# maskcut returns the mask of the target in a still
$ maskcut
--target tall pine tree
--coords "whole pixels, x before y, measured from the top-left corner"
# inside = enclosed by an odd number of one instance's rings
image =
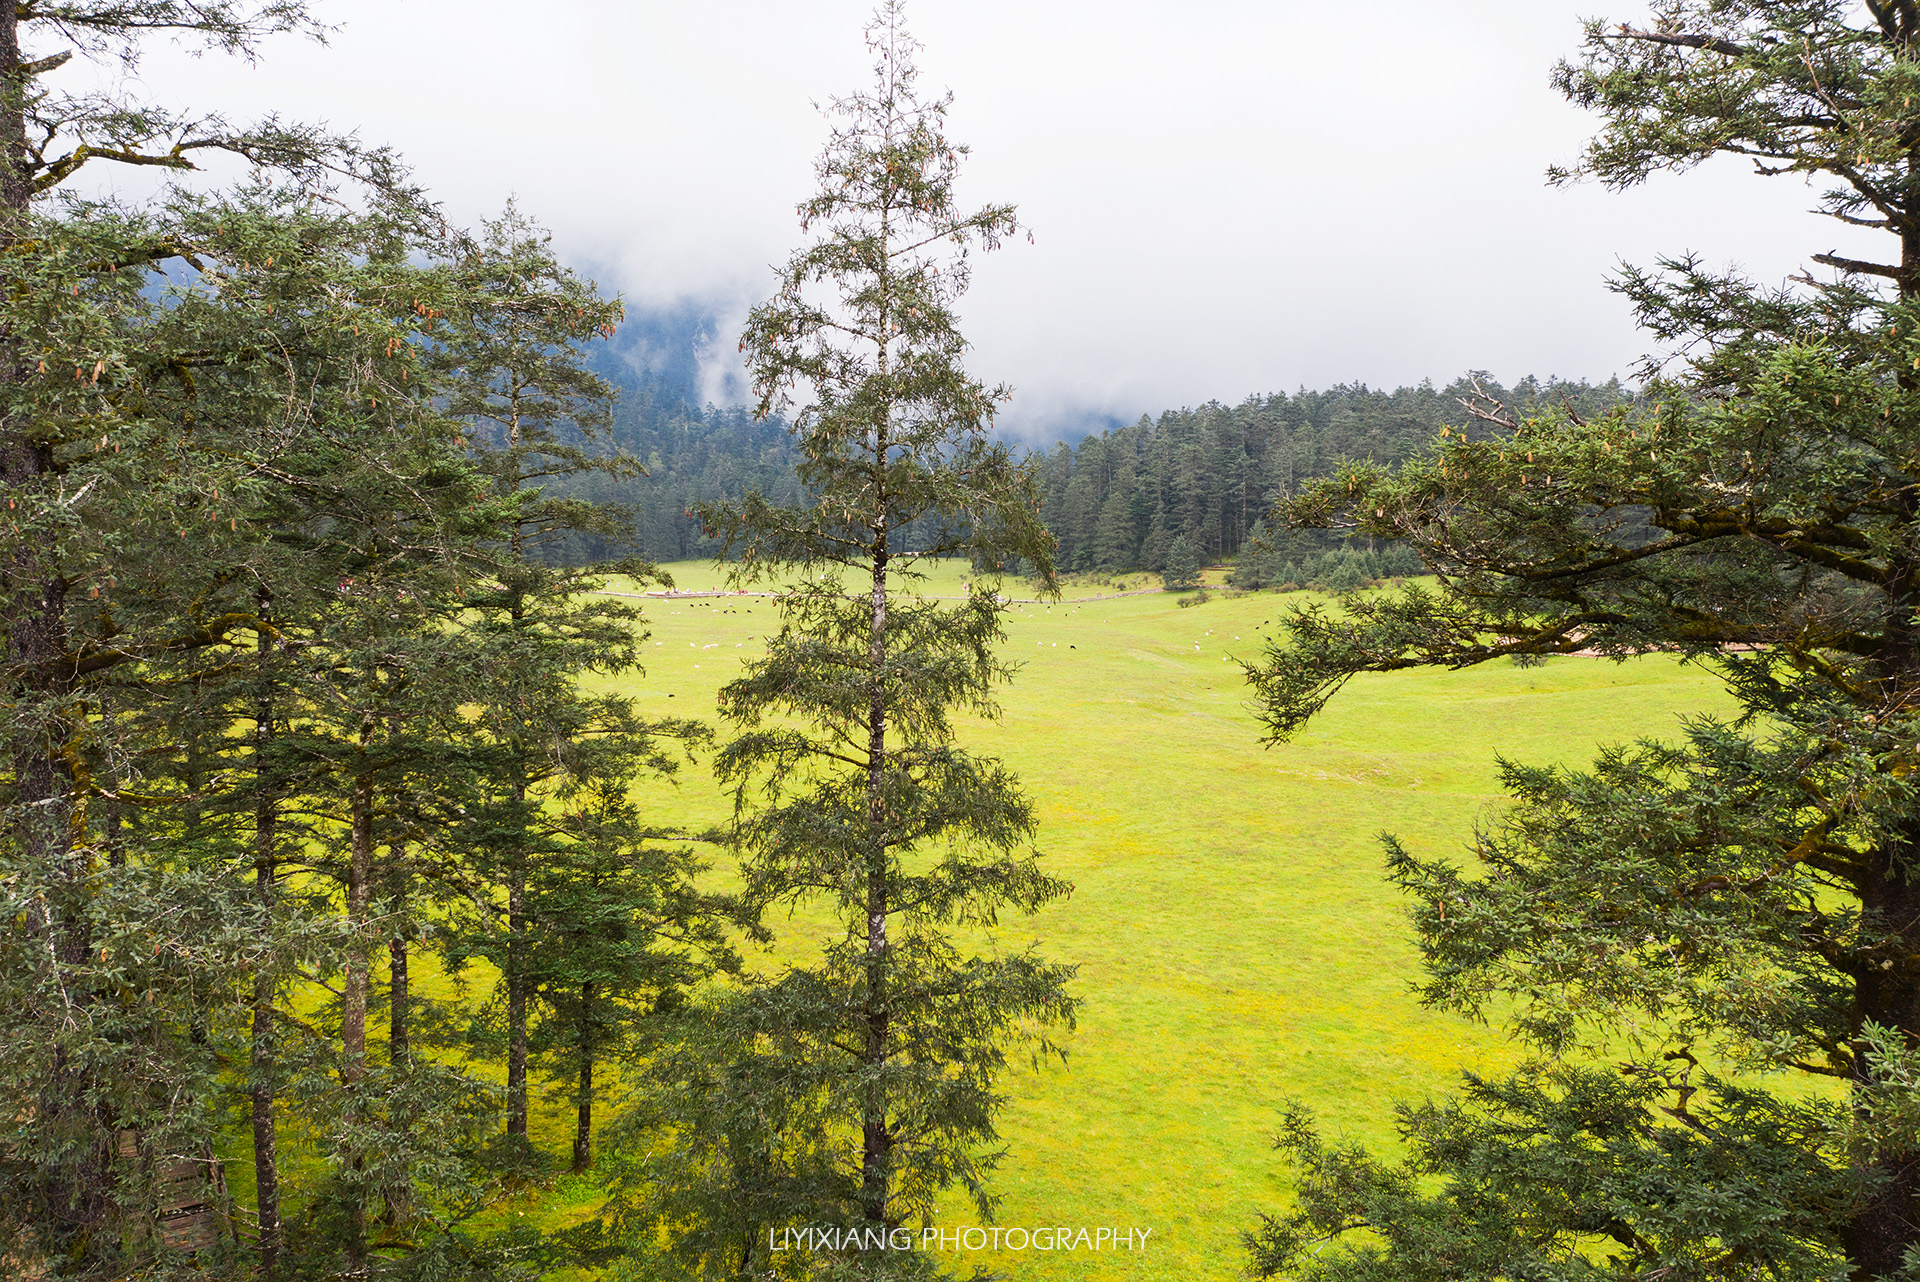
[[[953,194],[962,149],[941,132],[949,99],[921,100],[899,3],[888,0],[867,30],[876,76],[870,91],[834,101],[837,124],[817,167],[819,190],[799,211],[814,239],[785,266],[777,295],[752,313],[742,342],[764,415],[792,407],[801,476],[814,499],[803,507],[777,507],[757,497],[702,513],[738,556],[743,579],[799,573],[778,597],[783,627],[720,697],[739,734],[718,754],[718,771],[736,787],[735,839],[753,906],[822,900],[844,924],[814,963],[741,984],[707,1010],[709,1055],[662,1061],[682,1069],[670,1135],[676,1161],[657,1189],[655,1208],[675,1239],[673,1259],[702,1276],[742,1276],[764,1268],[768,1224],[840,1224],[878,1234],[929,1214],[941,1190],[959,1182],[987,1214],[997,1088],[1007,1043],[1071,1021],[1070,970],[1026,953],[974,953],[956,943],[955,929],[993,923],[1002,911],[1032,912],[1069,889],[1041,871],[1031,850],[1033,810],[1004,766],[955,745],[955,713],[993,713],[992,688],[1010,674],[998,653],[1004,607],[985,581],[957,606],[915,595],[916,566],[929,557],[967,555],[991,568],[1023,560],[1051,585],[1053,541],[1040,523],[1036,478],[985,431],[1002,391],[966,374],[953,306],[968,283],[971,249],[991,249],[1018,229],[1011,206],[961,211]],[[852,1267],[871,1277],[931,1268],[925,1257],[852,1249],[803,1267]],[[899,531],[914,526],[911,553]]]
[[[1300,1204],[1253,1236],[1259,1271],[1325,1279],[1911,1277],[1920,1251],[1920,1075],[1920,805],[1911,776],[1920,742],[1920,504],[1920,13],[1910,3],[1667,1],[1648,25],[1589,23],[1584,56],[1558,70],[1560,88],[1604,122],[1574,175],[1622,186],[1724,154],[1755,158],[1761,173],[1818,175],[1823,213],[1882,236],[1878,255],[1812,255],[1828,272],[1771,288],[1679,258],[1617,281],[1651,334],[1685,359],[1635,407],[1593,417],[1482,406],[1482,431],[1439,435],[1431,455],[1395,470],[1356,462],[1282,506],[1289,525],[1407,539],[1442,576],[1441,586],[1301,612],[1252,675],[1274,734],[1292,733],[1355,673],[1592,652],[1623,660],[1651,649],[1682,654],[1720,672],[1742,715],[1690,722],[1677,740],[1611,748],[1587,770],[1502,766],[1514,806],[1483,826],[1466,869],[1388,845],[1391,876],[1410,892],[1433,1004],[1503,1018],[1538,1058],[1507,1080],[1470,1079],[1462,1098],[1403,1110],[1409,1160],[1392,1164],[1322,1139],[1304,1114],[1291,1116],[1284,1140],[1303,1165]]]

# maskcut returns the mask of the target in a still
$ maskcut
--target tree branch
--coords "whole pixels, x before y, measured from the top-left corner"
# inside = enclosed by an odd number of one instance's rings
[[[41,75],[56,69],[72,59],[73,54],[68,50],[54,55],[22,64],[19,69],[21,75],[30,77]]]
[[[1602,39],[1635,40],[1663,45],[1701,49],[1721,53],[1731,57],[1747,57],[1752,52],[1749,48],[1718,36],[1640,31],[1624,23],[1619,25],[1616,33],[1601,33]]]
[[[1903,273],[1898,268],[1868,261],[1853,259],[1829,253],[1812,255],[1814,262],[1846,271],[1879,276],[1895,280],[1901,279]],[[1862,220],[1847,219],[1865,225],[1875,225]]]

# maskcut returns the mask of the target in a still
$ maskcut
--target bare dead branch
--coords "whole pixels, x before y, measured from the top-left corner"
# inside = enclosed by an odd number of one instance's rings
[[[1744,57],[1752,53],[1749,48],[1718,36],[1641,31],[1623,23],[1619,25],[1616,33],[1603,33],[1602,38],[1640,41],[1664,45],[1701,49],[1721,53],[1731,57]]]
[[[1901,278],[1901,269],[1892,266],[1849,258],[1833,254],[1814,254],[1811,261],[1824,265],[1837,268],[1844,271],[1880,276],[1896,280]]]

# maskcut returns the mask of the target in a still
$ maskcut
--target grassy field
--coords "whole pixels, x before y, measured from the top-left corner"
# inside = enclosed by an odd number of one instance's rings
[[[1028,1279],[1228,1279],[1241,1273],[1238,1234],[1287,1198],[1287,1173],[1269,1141],[1283,1100],[1303,1099],[1343,1135],[1389,1142],[1392,1100],[1449,1089],[1461,1068],[1495,1068],[1510,1052],[1493,1032],[1422,1010],[1407,992],[1417,967],[1401,903],[1384,881],[1377,834],[1391,830],[1418,853],[1457,852],[1470,843],[1473,820],[1496,804],[1495,754],[1533,762],[1587,760],[1595,744],[1673,728],[1682,714],[1729,707],[1709,674],[1658,656],[1617,664],[1591,659],[1357,679],[1296,742],[1264,748],[1235,659],[1254,657],[1288,598],[1278,594],[1222,595],[1191,609],[1165,593],[1100,598],[1117,587],[1082,585],[1058,603],[1020,604],[1007,643],[1022,666],[998,721],[967,726],[965,740],[1008,761],[1037,800],[1046,865],[1075,884],[1074,896],[1031,919],[1003,920],[998,943],[1078,964],[1081,1013],[1067,1065],[1009,1074],[1001,1128],[1008,1150],[998,1178],[1001,1225],[1152,1229],[1144,1250],[982,1252],[951,1258]],[[769,599],[738,596],[649,600],[646,674],[627,688],[649,708],[711,718],[715,693],[776,622]],[[724,818],[730,804],[697,765],[647,797],[659,818],[701,825]],[[809,954],[827,924],[804,914],[779,925],[783,938],[767,964]],[[674,565],[680,590],[720,587],[713,566]],[[958,568],[928,581],[933,595],[959,593]],[[957,1198],[943,1221],[951,1228],[976,1222]]]

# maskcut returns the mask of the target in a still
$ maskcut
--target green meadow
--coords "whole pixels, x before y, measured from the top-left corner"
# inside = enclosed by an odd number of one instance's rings
[[[1039,847],[1051,871],[1074,882],[1073,896],[1028,919],[1002,919],[994,943],[1078,964],[1081,1007],[1065,1060],[1030,1069],[1024,1056],[1005,1078],[1000,1225],[1150,1231],[1144,1250],[980,1251],[948,1258],[1027,1279],[1231,1279],[1244,1267],[1237,1235],[1288,1198],[1288,1172],[1270,1142],[1284,1100],[1305,1100],[1340,1135],[1390,1145],[1393,1100],[1449,1090],[1462,1068],[1496,1069],[1513,1054],[1497,1032],[1421,1008],[1408,989],[1418,969],[1402,902],[1384,880],[1378,834],[1391,830],[1417,852],[1465,854],[1475,821],[1499,806],[1495,758],[1581,763],[1597,744],[1672,730],[1683,715],[1730,708],[1710,674],[1658,655],[1621,663],[1586,658],[1356,679],[1296,742],[1264,747],[1236,659],[1253,659],[1295,594],[1224,594],[1187,609],[1173,593],[1116,594],[1121,585],[1082,584],[1055,602],[1020,602],[1009,618],[1008,653],[1021,664],[996,721],[967,725],[963,739],[1016,769],[1039,808]],[[624,685],[647,709],[712,719],[715,694],[778,621],[765,595],[647,599],[646,674]],[[699,827],[724,820],[731,803],[698,762],[645,794],[657,820]],[[833,924],[806,910],[772,923],[781,938],[763,966],[807,955]],[[723,586],[713,565],[669,566],[681,592]],[[924,591],[957,596],[963,576],[956,565],[931,576]],[[958,1197],[941,1220],[951,1230],[978,1222]]]

